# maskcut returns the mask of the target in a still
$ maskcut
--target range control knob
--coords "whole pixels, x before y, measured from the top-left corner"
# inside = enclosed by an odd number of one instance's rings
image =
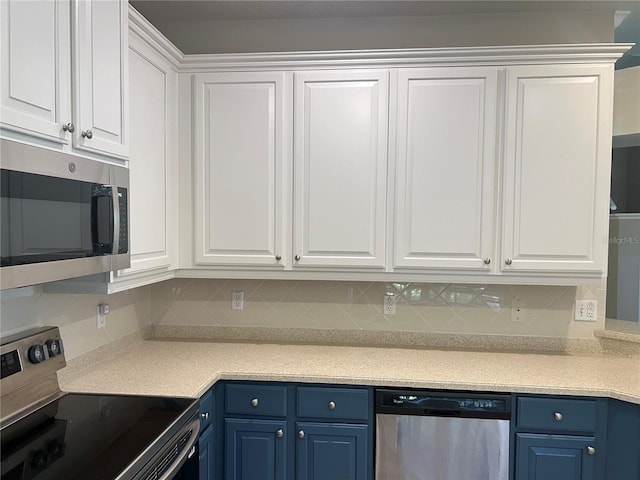
[[[54,357],[61,354],[62,352],[62,346],[60,340],[56,339],[51,339],[46,342],[46,346],[48,351],[49,357]]]
[[[28,357],[30,362],[35,364],[43,362],[46,359],[43,345],[34,345],[29,348],[28,353]]]

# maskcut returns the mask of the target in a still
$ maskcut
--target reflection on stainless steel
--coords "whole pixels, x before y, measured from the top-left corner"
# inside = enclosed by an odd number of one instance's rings
[[[398,415],[386,414],[378,414],[376,418],[377,423],[376,444],[376,480],[508,480],[509,434],[509,420]]]

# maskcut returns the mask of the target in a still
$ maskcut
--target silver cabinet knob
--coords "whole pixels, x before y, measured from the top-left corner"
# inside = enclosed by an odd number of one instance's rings
[[[209,418],[209,413],[207,412],[203,412],[202,414],[201,412],[201,416],[204,420],[208,420]]]
[[[554,420],[558,422],[560,422],[562,420],[563,416],[560,412],[555,412],[554,415]]]
[[[489,258],[484,258],[483,260],[484,264],[489,265],[491,263],[491,259]]]
[[[335,402],[331,401],[328,403],[328,407],[330,410],[334,410],[336,406]]]
[[[67,132],[72,133],[75,131],[75,127],[73,123],[67,123],[62,126],[63,131]]]
[[[592,446],[587,446],[587,453],[590,455],[595,455],[596,451],[596,449]]]
[[[505,260],[505,264],[507,265],[511,265],[512,263],[512,259],[509,258]]]
[[[278,429],[276,432],[277,439],[278,438],[283,438],[284,434],[283,430],[282,429]]]
[[[301,259],[300,255],[295,255],[295,258],[294,256],[295,261],[299,261]]]
[[[276,255],[275,257],[276,261],[279,261],[283,258],[279,255]]]
[[[257,398],[253,398],[251,401],[251,405],[254,407],[257,407],[259,403],[258,399]]]
[[[305,434],[303,430],[300,430],[298,433],[298,437],[301,439],[304,439],[305,438]]]
[[[81,132],[82,137],[89,139],[91,139],[93,136],[93,134],[91,130],[86,130]]]

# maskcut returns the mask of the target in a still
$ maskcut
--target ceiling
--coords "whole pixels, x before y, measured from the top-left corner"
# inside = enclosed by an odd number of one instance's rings
[[[640,44],[640,1],[596,0],[575,0],[571,1],[557,0],[532,1],[528,0],[416,0],[412,1],[398,0],[255,0],[130,0],[131,4],[154,25],[163,31],[166,26],[174,22],[293,19],[368,17],[401,17],[504,13],[516,12],[605,10],[618,12],[617,17],[618,26],[615,31],[615,41],[626,43],[631,42]],[[640,45],[637,45],[620,60],[619,66],[640,65]]]

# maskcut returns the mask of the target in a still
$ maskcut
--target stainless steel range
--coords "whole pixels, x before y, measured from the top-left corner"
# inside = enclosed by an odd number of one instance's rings
[[[115,395],[75,394],[60,392],[56,372],[66,365],[63,346],[58,328],[47,327],[33,330],[2,340],[0,350],[1,363],[0,398],[1,480],[91,479],[100,480],[177,479],[198,478],[197,443],[199,429],[198,400],[175,398]]]

